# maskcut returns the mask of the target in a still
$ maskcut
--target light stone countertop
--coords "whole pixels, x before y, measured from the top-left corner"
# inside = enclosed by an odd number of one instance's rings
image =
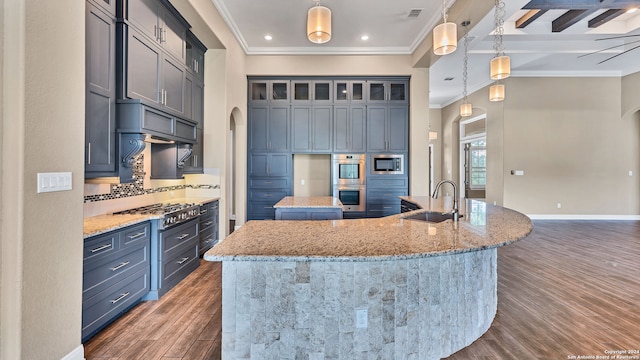
[[[120,214],[116,215],[112,214],[105,214],[101,215],[84,218],[83,238],[86,238],[105,233],[149,220],[162,218],[162,215],[152,214]],[[198,205],[202,205],[219,199],[219,197],[186,197],[184,198],[176,198],[165,202],[178,203],[194,203]]]
[[[341,202],[336,198],[329,196],[314,196],[310,197],[290,196],[285,197],[273,206],[275,208],[342,208],[343,206]]]
[[[420,197],[408,197],[401,198],[419,205],[424,209],[381,218],[338,220],[290,221],[286,220],[272,221],[268,220],[250,221],[205,253],[204,259],[210,261],[358,261],[411,259],[475,251],[507,245],[525,237],[533,230],[532,222],[527,216],[513,210],[473,200],[461,199],[459,209],[463,216],[458,223],[449,220],[439,223],[402,219],[410,215],[432,211],[450,211],[452,200],[449,196],[434,200],[426,196]]]

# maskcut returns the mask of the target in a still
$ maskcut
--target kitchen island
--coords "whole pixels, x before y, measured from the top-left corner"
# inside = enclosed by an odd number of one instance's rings
[[[408,213],[374,219],[311,221],[250,221],[206,253],[205,261],[223,261],[222,318],[223,358],[262,359],[307,357],[311,359],[407,358],[424,359],[440,359],[468,346],[490,327],[497,309],[497,248],[526,237],[532,229],[531,219],[515,211],[473,200],[461,201],[460,212],[463,216],[458,223],[448,220],[437,223],[406,219],[406,217],[430,211],[445,212],[451,209],[451,198],[435,200],[425,197],[401,197],[423,208]]]
[[[275,211],[275,220],[333,220],[342,219],[343,215],[342,212],[343,204],[336,198],[329,196],[313,196],[309,197],[291,196],[287,196],[274,205]]]

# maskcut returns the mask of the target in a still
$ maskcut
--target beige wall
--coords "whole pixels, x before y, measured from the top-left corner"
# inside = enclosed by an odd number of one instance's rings
[[[2,251],[1,355],[2,359],[60,359],[80,346],[81,303],[82,297],[82,225],[84,110],[84,33],[85,2],[70,0],[51,2],[29,0],[5,3],[3,7],[4,25],[3,54],[4,78],[2,134],[3,138]],[[70,171],[73,175],[73,191],[36,194],[36,173],[53,172]]]
[[[640,110],[640,72],[639,72],[622,77],[622,90],[621,113],[623,117],[631,116],[639,110]]]
[[[297,154],[293,156],[293,196],[331,196],[331,155],[325,154]]]
[[[488,120],[488,160],[487,199],[531,215],[564,217],[572,215],[583,216],[615,216],[636,215],[640,213],[639,169],[640,165],[640,125],[637,114],[623,118],[620,113],[622,99],[629,99],[625,106],[629,109],[639,109],[640,99],[632,100],[627,92],[633,91],[632,97],[639,92],[637,87],[623,86],[627,79],[615,78],[511,78],[506,81],[507,88],[506,99],[503,103],[490,103],[486,101],[487,89],[482,89],[471,96],[475,114],[476,106],[486,109]],[[443,109],[443,126],[449,130],[449,136],[445,137],[443,170],[455,172],[458,168],[457,125],[457,102]],[[510,170],[524,170],[525,176],[510,176]]]

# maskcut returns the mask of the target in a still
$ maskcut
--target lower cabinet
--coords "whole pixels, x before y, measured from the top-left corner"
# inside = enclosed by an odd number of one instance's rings
[[[219,238],[218,236],[219,230],[219,201],[215,201],[204,204],[200,206],[199,227],[199,255],[201,256],[218,242]]]
[[[343,213],[341,208],[275,208],[275,220],[337,220],[343,218]]]
[[[158,264],[158,297],[162,296],[198,267],[200,263],[198,251],[199,243],[198,229],[199,221],[197,218],[177,226],[160,232],[159,240],[160,246]]]
[[[366,199],[367,217],[382,217],[401,213],[401,200],[399,197],[408,195],[408,178],[404,176],[382,175],[381,177],[374,177],[370,176],[367,180],[367,190]]]
[[[120,314],[139,301],[150,289],[150,224],[146,222],[141,224],[134,225],[104,234],[84,239],[83,288],[82,325],[82,341],[86,340],[112,321]]]

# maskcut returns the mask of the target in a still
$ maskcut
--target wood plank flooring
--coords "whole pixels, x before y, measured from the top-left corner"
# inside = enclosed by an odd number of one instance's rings
[[[625,350],[640,350],[640,221],[535,221],[533,233],[526,239],[498,250],[498,313],[489,331],[470,346],[448,358],[454,360],[569,359],[573,356],[607,356],[606,351]],[[85,346],[85,356],[87,360],[146,359],[221,359],[221,264],[203,261],[198,269],[159,301],[141,303],[87,342]]]

